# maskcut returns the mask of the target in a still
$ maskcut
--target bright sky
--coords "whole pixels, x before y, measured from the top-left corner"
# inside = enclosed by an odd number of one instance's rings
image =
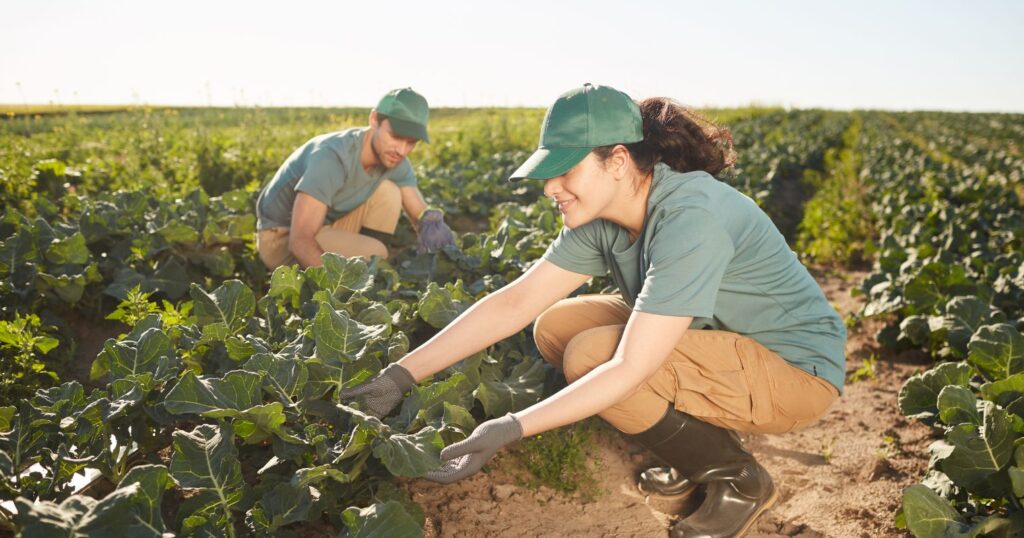
[[[609,84],[637,98],[663,94],[697,106],[734,106],[754,103],[800,107],[1024,111],[1024,2],[1018,1],[709,1],[434,1],[253,1],[0,0],[4,23],[0,38],[0,103],[129,104],[304,106],[373,106],[384,91],[408,85],[424,94],[432,106],[548,106],[560,93],[586,82]]]

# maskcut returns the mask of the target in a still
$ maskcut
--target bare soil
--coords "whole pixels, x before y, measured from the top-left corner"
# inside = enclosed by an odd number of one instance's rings
[[[848,376],[862,366],[865,359],[875,356],[874,376],[847,384],[842,397],[820,422],[804,430],[788,434],[747,436],[747,445],[773,476],[780,494],[778,502],[761,516],[746,536],[848,537],[909,536],[893,525],[903,488],[919,481],[927,466],[927,446],[936,438],[929,427],[904,419],[898,411],[897,394],[906,377],[927,368],[927,358],[917,354],[894,355],[878,348],[873,336],[883,326],[880,320],[868,320],[851,327],[847,348]],[[501,453],[490,465],[491,470],[446,487],[423,480],[408,481],[404,485],[415,502],[422,506],[427,516],[426,536],[665,536],[670,525],[695,508],[698,498],[675,502],[646,498],[635,489],[636,476],[646,467],[658,464],[652,455],[605,426],[594,435],[598,498],[588,501],[579,494],[568,495],[543,487],[537,490],[524,486],[524,472],[507,450]],[[832,274],[822,271],[817,276],[827,297],[844,316],[860,311],[861,299],[852,297],[849,291],[866,276],[860,272]]]

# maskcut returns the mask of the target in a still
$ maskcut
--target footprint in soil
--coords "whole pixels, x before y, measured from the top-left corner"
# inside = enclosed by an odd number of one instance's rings
[[[904,477],[904,473],[894,467],[888,459],[878,458],[873,462],[869,462],[863,469],[860,474],[860,478],[870,481],[874,481],[884,479],[898,480]]]

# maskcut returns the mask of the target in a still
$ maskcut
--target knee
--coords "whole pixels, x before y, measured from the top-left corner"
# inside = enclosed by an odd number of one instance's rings
[[[376,239],[371,238],[369,242],[368,248],[367,259],[370,257],[375,255],[385,259],[389,256],[389,252],[387,248],[384,243]]]
[[[389,204],[400,205],[401,201],[401,191],[399,186],[389,179],[383,179],[372,196],[379,202]]]
[[[579,379],[601,364],[608,361],[614,353],[618,338],[613,338],[617,331],[610,331],[605,326],[586,330],[573,337],[565,347],[562,359],[562,368],[566,379],[570,384]]]

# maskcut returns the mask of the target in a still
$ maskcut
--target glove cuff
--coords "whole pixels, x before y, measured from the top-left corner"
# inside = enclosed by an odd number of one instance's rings
[[[435,211],[439,213],[443,219],[444,214],[443,210],[437,207],[433,206],[426,206],[420,213],[417,217],[416,221],[421,221],[423,217],[427,212],[431,211]]]
[[[508,433],[506,444],[520,440],[523,438],[523,429],[521,423],[513,414],[509,413],[496,420],[502,424],[503,430]]]
[[[407,369],[396,363],[392,363],[381,371],[381,374],[391,380],[398,388],[402,394],[406,393],[416,385],[416,380]]]

